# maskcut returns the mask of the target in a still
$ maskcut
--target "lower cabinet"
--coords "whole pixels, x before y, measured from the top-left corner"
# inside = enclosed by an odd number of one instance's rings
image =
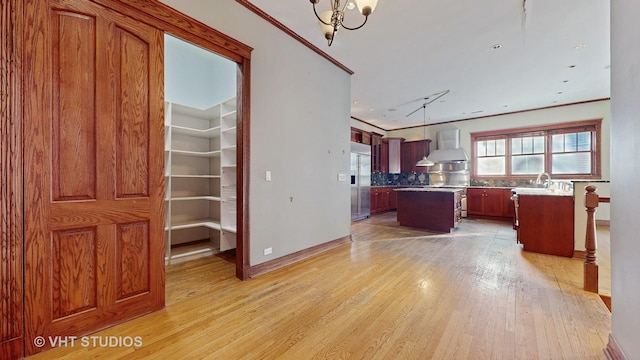
[[[396,209],[397,197],[396,193],[393,187],[371,187],[371,214],[379,213]]]
[[[523,244],[523,249],[527,251],[559,256],[572,257],[574,250],[574,200],[573,196],[518,195],[519,204],[517,237],[519,242]]]
[[[467,189],[467,209],[468,215],[472,216],[489,217],[511,219],[514,217],[514,207],[511,198],[512,193],[510,188],[475,188],[471,187]]]

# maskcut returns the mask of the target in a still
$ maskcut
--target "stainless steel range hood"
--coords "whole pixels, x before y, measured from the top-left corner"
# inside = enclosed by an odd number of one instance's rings
[[[437,149],[431,152],[427,158],[429,160],[435,163],[442,162],[464,161],[468,161],[469,157],[464,149],[460,148],[460,129],[452,129],[450,130],[442,130],[437,133],[436,141]]]
[[[469,186],[470,180],[469,158],[465,150],[460,147],[460,130],[458,129],[439,131],[437,137],[437,149],[430,153],[427,159],[435,164],[428,169],[429,177],[429,182],[431,186]]]

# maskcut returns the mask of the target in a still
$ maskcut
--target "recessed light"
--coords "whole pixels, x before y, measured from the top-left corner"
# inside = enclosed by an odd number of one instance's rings
[[[562,91],[558,91],[557,94],[559,94],[559,95],[563,93]]]
[[[509,106],[507,105],[503,105],[504,108],[507,108]]]
[[[575,68],[577,66],[575,65],[570,65],[567,67],[571,68]]]
[[[586,45],[581,43],[581,44],[576,45],[575,48],[576,49],[581,49],[585,48]]]
[[[388,111],[391,112],[397,111],[397,109],[393,108],[389,108]]]
[[[375,110],[374,108],[369,108],[368,110],[371,112]]]
[[[563,83],[567,83],[570,81],[568,80],[563,80]]]
[[[501,48],[503,46],[500,44],[495,44],[492,46],[491,47],[492,50],[497,50]]]
[[[354,100],[353,103],[355,105],[357,105],[359,102],[356,100]]]

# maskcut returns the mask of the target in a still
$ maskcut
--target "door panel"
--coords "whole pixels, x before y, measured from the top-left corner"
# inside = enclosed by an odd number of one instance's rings
[[[24,65],[25,103],[24,118],[25,166],[25,343],[27,356],[50,346],[38,348],[33,345],[34,337],[80,336],[160,308],[164,305],[164,199],[163,154],[164,149],[163,82],[163,32],[87,1],[52,1],[30,0],[25,2],[25,61]]]
[[[53,163],[52,169],[53,181],[53,200],[60,201],[82,199],[95,199],[96,174],[95,163],[96,146],[95,109],[95,68],[96,54],[95,47],[96,27],[95,18],[64,11],[53,11],[51,19],[52,41],[52,68],[59,70],[53,72],[52,89],[53,99],[59,100],[52,102],[52,147]]]

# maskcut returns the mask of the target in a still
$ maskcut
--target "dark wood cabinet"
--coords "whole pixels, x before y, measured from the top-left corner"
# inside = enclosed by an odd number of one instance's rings
[[[361,143],[369,145],[371,145],[371,133],[364,131],[362,131],[361,134]]]
[[[351,127],[351,134],[350,138],[352,142],[356,142],[371,145],[371,133],[357,128]]]
[[[415,227],[440,232],[450,232],[461,220],[461,190],[441,190],[407,189],[398,191],[397,206],[397,219],[401,226]]]
[[[469,216],[494,217],[512,219],[514,215],[514,208],[511,199],[511,189],[495,188],[467,188],[467,211]]]
[[[352,142],[356,142],[360,143],[361,141],[361,130],[356,128],[351,127],[350,139]]]
[[[371,172],[382,172],[382,147],[383,143],[382,140],[383,136],[375,133],[371,133],[371,159],[372,167]]]
[[[371,192],[371,206],[370,210],[371,214],[379,213],[396,209],[397,197],[396,193],[393,187],[372,187]]]
[[[406,141],[401,144],[401,172],[405,173],[410,172],[423,172],[426,170],[424,168],[416,167],[415,164],[424,157],[429,155],[430,139],[424,139],[426,140],[412,141]]]
[[[519,206],[518,210],[518,241],[523,244],[523,250],[539,253],[569,257],[573,257],[574,247],[574,200],[572,196],[534,195],[518,195]]]
[[[389,171],[389,147],[388,143],[383,140],[381,146],[381,157],[380,172],[384,173],[388,173]]]

